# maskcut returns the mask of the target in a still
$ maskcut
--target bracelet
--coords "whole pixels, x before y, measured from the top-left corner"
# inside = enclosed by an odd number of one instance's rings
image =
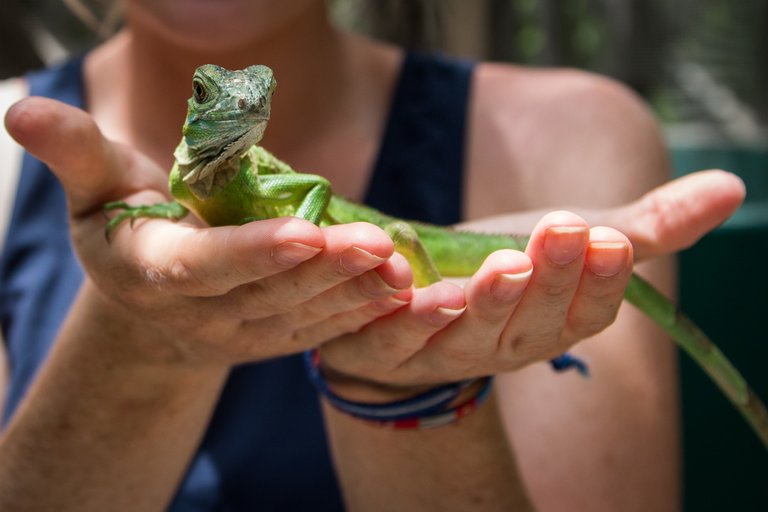
[[[555,371],[560,372],[575,368],[582,377],[589,378],[589,369],[587,363],[567,352],[555,358],[550,360],[550,364]]]
[[[345,399],[333,392],[324,377],[320,368],[319,352],[315,349],[304,352],[305,362],[309,379],[321,395],[335,408],[353,417],[384,426],[400,429],[428,429],[453,423],[477,409],[489,397],[492,384],[492,377],[464,380],[439,386],[411,398],[388,403],[370,403],[358,402]],[[465,401],[452,407],[452,403],[463,391],[476,384],[480,380],[483,384]]]

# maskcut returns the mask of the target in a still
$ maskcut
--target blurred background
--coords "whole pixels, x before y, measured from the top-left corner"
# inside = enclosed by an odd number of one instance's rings
[[[502,61],[524,65],[578,67],[613,77],[631,87],[648,102],[665,130],[675,174],[681,175],[697,169],[719,167],[738,173],[748,185],[748,201],[731,220],[681,255],[680,300],[683,308],[705,329],[752,383],[764,400],[768,400],[768,346],[764,326],[757,323],[768,313],[768,141],[768,0],[327,0],[335,22],[354,31],[416,49],[441,52],[463,58]],[[684,355],[681,360],[684,429],[685,510],[764,510],[768,501],[768,455],[744,422],[708,380]],[[83,51],[119,28],[120,15],[111,0],[2,0],[0,7],[0,78],[14,76]]]

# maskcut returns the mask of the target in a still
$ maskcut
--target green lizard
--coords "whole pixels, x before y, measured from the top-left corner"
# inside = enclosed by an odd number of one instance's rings
[[[170,191],[175,201],[153,205],[131,206],[124,202],[113,202],[104,206],[107,211],[120,210],[107,224],[107,235],[124,220],[147,217],[180,220],[191,211],[211,226],[234,225],[254,220],[291,216],[303,218],[321,226],[360,221],[370,222],[384,229],[393,240],[397,250],[407,258],[412,267],[416,286],[424,286],[440,280],[442,276],[468,276],[475,272],[490,253],[500,249],[525,250],[528,236],[492,235],[459,231],[397,219],[360,204],[353,203],[333,194],[329,181],[318,175],[298,173],[256,144],[261,140],[270,115],[271,99],[276,83],[272,72],[267,66],[252,66],[240,71],[230,71],[214,65],[205,65],[197,69],[192,80],[193,95],[189,100],[182,140],[174,153],[175,163],[170,173]],[[648,283],[635,274],[626,289],[625,298],[658,323],[706,371],[752,426],[768,449],[768,411],[740,374],[700,329]],[[562,362],[584,368],[566,356]]]

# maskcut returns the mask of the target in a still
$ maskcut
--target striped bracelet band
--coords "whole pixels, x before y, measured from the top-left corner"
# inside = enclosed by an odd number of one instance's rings
[[[307,372],[310,380],[321,395],[335,408],[353,417],[380,425],[398,429],[427,429],[454,423],[474,410],[486,400],[490,393],[493,379],[489,377],[477,379],[470,379],[442,385],[410,398],[388,403],[368,403],[352,401],[342,398],[331,390],[321,371],[319,354],[316,349],[304,353]],[[458,405],[452,405],[463,391],[475,385],[478,381],[482,381],[482,385],[478,386],[471,396]]]

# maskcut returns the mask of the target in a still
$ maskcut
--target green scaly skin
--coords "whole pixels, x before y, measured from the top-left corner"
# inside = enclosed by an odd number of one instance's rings
[[[474,273],[490,253],[500,249],[525,250],[528,236],[515,237],[464,232],[401,220],[333,195],[329,182],[321,176],[299,173],[256,144],[260,141],[270,115],[271,97],[276,84],[271,70],[264,66],[252,66],[240,71],[230,71],[214,65],[206,65],[197,69],[193,78],[193,96],[189,99],[187,117],[183,127],[183,137],[174,154],[176,160],[169,179],[173,202],[133,207],[121,201],[105,205],[106,211],[121,210],[107,223],[107,235],[124,220],[147,217],[180,220],[191,211],[211,226],[236,225],[255,220],[289,216],[304,218],[321,226],[362,221],[369,222],[383,228],[393,239],[396,249],[408,259],[413,269],[416,286],[423,286],[440,280],[442,276],[467,276]],[[768,449],[768,414],[764,405],[729,361],[696,325],[648,283],[635,274],[626,289],[625,298],[659,324],[710,376],[742,414]]]

